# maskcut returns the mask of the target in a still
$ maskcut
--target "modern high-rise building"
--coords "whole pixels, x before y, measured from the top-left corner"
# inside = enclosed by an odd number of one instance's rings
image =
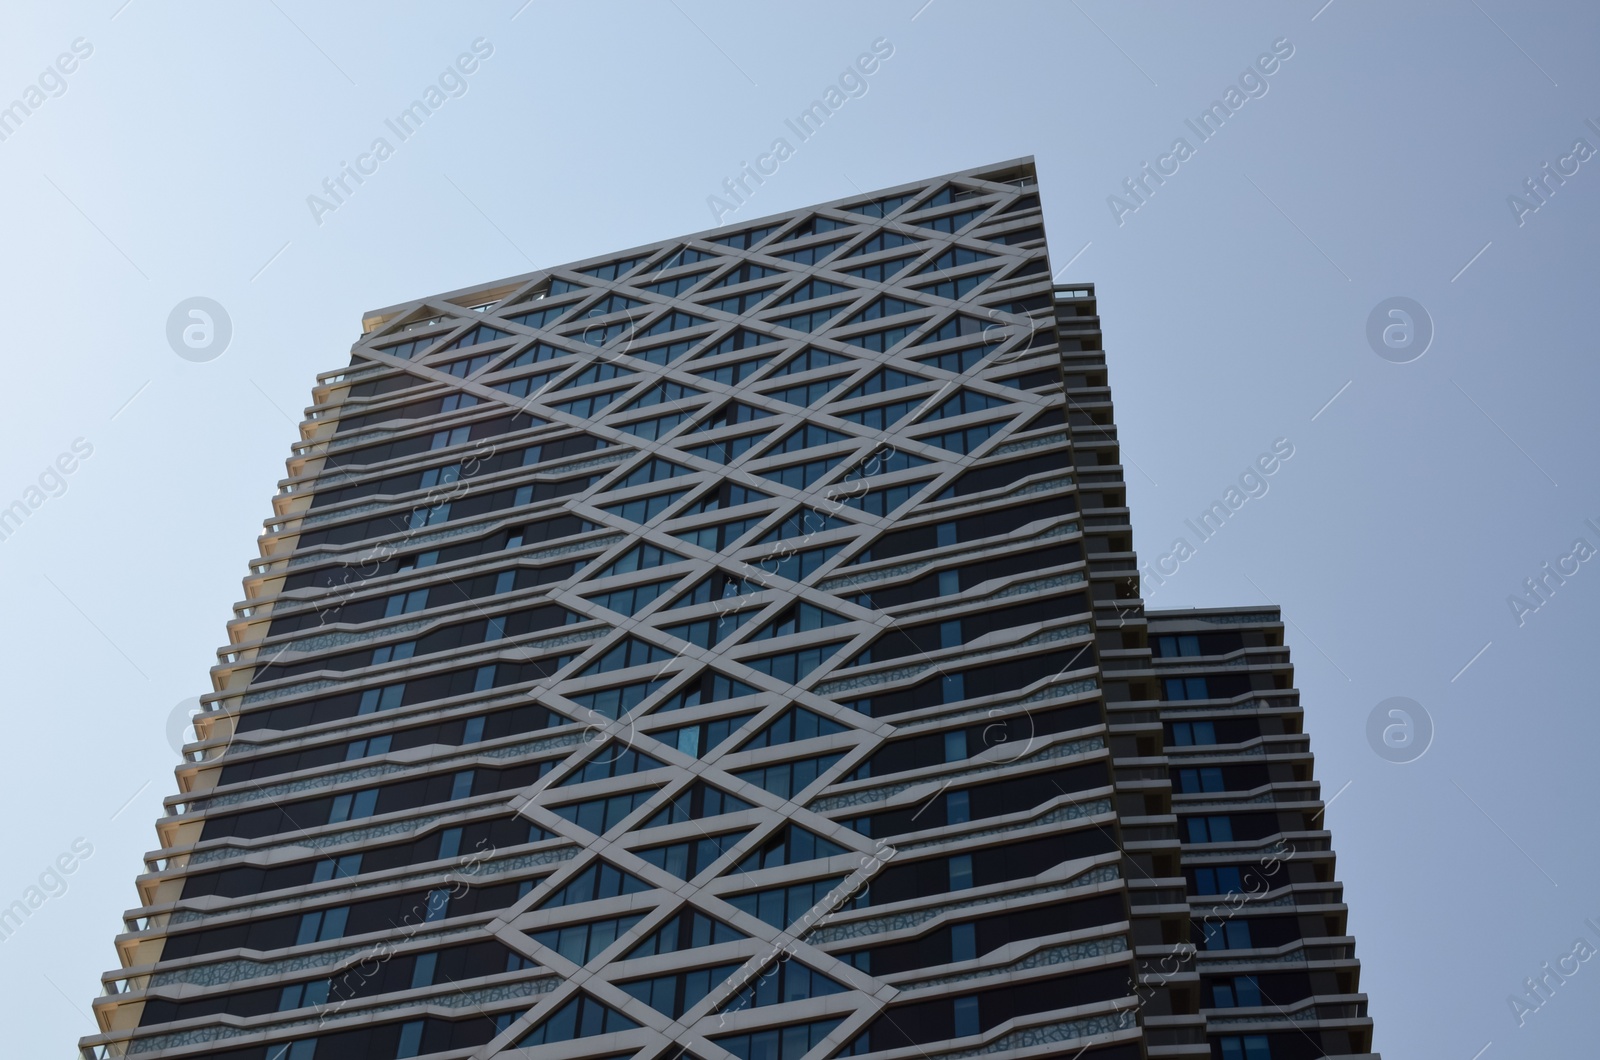
[[[604,256],[372,312],[348,366],[320,377],[217,667],[126,924],[84,1057],[330,1060],[536,1056],[559,1060],[964,1060],[968,1057],[1257,1060],[1370,1055],[1371,1030],[1279,615],[1272,609],[1144,610],[1093,287],[1053,285],[1033,164],[1025,158]]]

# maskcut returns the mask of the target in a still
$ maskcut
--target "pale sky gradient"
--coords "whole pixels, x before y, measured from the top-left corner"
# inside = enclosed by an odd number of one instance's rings
[[[1582,671],[1600,625],[1600,563],[1582,562],[1520,626],[1507,599],[1584,540],[1600,548],[1594,317],[1600,162],[1572,154],[1576,139],[1600,150],[1600,9],[1570,1],[1529,8],[1502,0],[1161,5],[1066,3],[593,4],[333,5],[284,0],[223,5],[107,0],[10,9],[0,41],[0,105],[37,85],[39,106],[0,142],[9,405],[0,425],[0,503],[42,502],[0,547],[9,813],[0,906],[20,897],[64,854],[74,870],[0,952],[8,1056],[68,1056],[87,1016],[173,775],[167,723],[175,705],[202,692],[316,373],[344,364],[364,310],[710,226],[710,197],[881,36],[894,53],[729,221],[1022,155],[1036,155],[1053,259],[1062,280],[1097,282],[1140,557],[1152,562],[1278,438],[1295,450],[1250,501],[1149,598],[1155,607],[1282,604],[1381,1051],[1390,1056],[1497,1060],[1592,1055],[1600,1018],[1600,965],[1586,965],[1519,1029],[1505,999],[1600,920],[1600,848],[1593,836],[1600,721]],[[338,208],[315,219],[306,201],[480,38],[493,50]],[[1391,696],[1420,702],[1437,727],[1432,747],[1411,764],[1388,763],[1367,743],[1367,716]],[[179,358],[165,337],[173,306],[196,295],[217,301],[233,325],[230,346],[208,363]],[[1426,354],[1401,364],[1368,346],[1368,314],[1399,295],[1422,304],[1435,328]],[[1146,161],[1170,173],[1135,212],[1107,205]],[[1203,143],[1188,126],[1236,84],[1240,107]],[[1539,175],[1554,189],[1536,211],[1507,202]],[[1274,44],[1293,53],[1261,81],[1243,77]],[[1189,157],[1161,163],[1183,136]]]

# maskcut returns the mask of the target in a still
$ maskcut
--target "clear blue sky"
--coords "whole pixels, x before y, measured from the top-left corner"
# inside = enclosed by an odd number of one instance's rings
[[[0,104],[20,98],[29,111],[0,119],[9,397],[0,428],[0,504],[39,502],[0,545],[8,770],[0,906],[22,897],[63,856],[73,870],[0,950],[8,1056],[64,1055],[81,1032],[143,859],[177,757],[166,737],[173,706],[202,692],[314,377],[344,362],[363,310],[709,226],[723,182],[786,136],[793,152],[731,221],[1024,154],[1037,156],[1052,254],[1063,279],[1097,282],[1139,551],[1153,561],[1278,438],[1294,456],[1150,598],[1154,607],[1281,603],[1338,851],[1380,1050],[1396,1056],[1497,1060],[1591,1054],[1600,1019],[1600,964],[1586,964],[1519,1028],[1505,999],[1598,923],[1594,685],[1581,676],[1600,617],[1600,562],[1578,562],[1540,603],[1523,586],[1586,541],[1600,549],[1593,327],[1600,165],[1573,144],[1600,150],[1600,10],[1573,2],[1524,7],[1499,0],[1372,5],[1346,0],[1151,7],[1108,3],[817,3],[779,8],[734,3],[409,5],[326,5],[287,0],[220,5],[107,1],[12,9],[0,42]],[[1367,716],[1391,696],[1421,703],[1437,730],[1424,757],[1396,765],[1368,744]],[[221,304],[232,326],[228,349],[209,362],[179,358],[166,338],[173,307],[197,295]],[[1421,358],[1379,357],[1366,338],[1372,309],[1398,295],[1422,304],[1435,333]],[[804,144],[785,127],[881,37],[894,51]],[[329,210],[307,203],[347,163],[372,170]],[[439,104],[405,140],[387,126],[432,85]],[[1190,126],[1232,87],[1237,108],[1204,140]],[[1154,193],[1138,204],[1123,184],[1142,177]],[[1545,180],[1537,211],[1524,182]]]

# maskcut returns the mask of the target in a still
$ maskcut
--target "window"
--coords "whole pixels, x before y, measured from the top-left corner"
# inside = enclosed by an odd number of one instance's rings
[[[805,282],[774,303],[775,307],[795,304],[851,290],[850,288],[819,279],[813,279]]]
[[[297,934],[295,945],[300,945],[340,938],[343,934],[348,914],[348,907],[336,907],[331,909],[314,911],[302,915]]]
[[[720,836],[641,849],[634,851],[640,858],[684,880],[689,880],[709,866],[731,848],[745,835],[746,830]]]
[[[1202,940],[1204,948],[1208,950],[1227,950],[1252,948],[1249,921],[1231,919],[1217,923],[1207,921],[1201,923],[1203,936]]]
[[[833,893],[845,877],[831,877],[773,889],[726,896],[726,900],[735,907],[777,928],[786,927]]]
[[[535,342],[511,360],[497,366],[495,370],[497,372],[544,362],[567,356],[573,356],[569,352],[541,342]]]
[[[578,339],[590,345],[598,347],[608,343],[628,330],[632,325],[631,319],[602,325],[598,324],[591,324],[581,329],[564,332],[565,336],[571,339]]]
[[[741,966],[735,963],[619,984],[624,991],[660,1012],[675,1019],[702,1001],[712,990]]]
[[[672,652],[629,636],[603,655],[578,676],[588,676],[656,662],[668,662],[678,657]]]
[[[595,277],[602,280],[615,280],[629,271],[643,259],[639,258],[629,258],[621,260],[578,270],[582,274]]]
[[[639,827],[643,830],[708,818],[753,808],[750,803],[700,780],[692,786]]]
[[[675,533],[676,538],[714,552],[719,552],[724,550],[762,520],[766,516],[758,515],[747,518]]]
[[[693,909],[686,909],[670,919],[652,935],[626,954],[625,959],[631,960],[636,958],[676,952],[740,940],[745,936],[730,927]]]
[[[603,297],[590,305],[585,314],[591,317],[610,314],[645,305],[640,301],[616,293]]]
[[[737,249],[748,249],[757,244],[775,230],[778,226],[773,225],[763,227],[712,239],[711,242]]]
[[[631,710],[663,685],[665,681],[647,681],[609,688],[569,697],[580,706],[614,719]]]
[[[1221,768],[1213,767],[1189,768],[1177,770],[1179,793],[1218,792],[1226,791]]]
[[[700,620],[662,628],[661,632],[708,650],[736,631],[746,622],[762,610],[759,604],[746,610],[720,614]]]
[[[634,435],[650,440],[656,440],[692,416],[694,410],[690,410],[625,424],[617,424],[618,428]]]
[[[770,288],[757,291],[746,292],[717,300],[701,303],[705,308],[735,315],[741,315],[765,299],[770,292]]]
[[[428,589],[424,588],[404,593],[392,595],[386,602],[384,617],[388,618],[421,610],[427,607]]]
[[[594,577],[598,579],[642,570],[682,561],[683,557],[648,543],[641,543],[626,552]]]
[[[589,866],[570,879],[568,883],[536,907],[541,908],[556,908],[646,891],[652,888],[645,882],[604,862],[599,862]]]
[[[615,505],[602,506],[601,510],[633,522],[643,524],[655,517],[689,492],[685,489],[638,499]]]
[[[305,1007],[318,1006],[326,1003],[328,997],[329,981],[324,979],[309,982],[291,984],[283,988],[280,997],[278,1008],[279,1012]]]
[[[784,610],[776,619],[764,626],[751,636],[751,641],[781,637],[840,624],[849,621],[841,616],[804,601],[799,601]]]
[[[743,727],[754,715],[743,714],[728,718],[722,718],[672,729],[656,730],[649,734],[655,739],[675,748],[680,752],[691,757],[697,757],[716,748],[733,733]]]
[[[1212,985],[1212,999],[1214,1007],[1224,1008],[1239,1007],[1254,1007],[1262,1005],[1262,996],[1257,978],[1252,975],[1244,975],[1215,981]]]
[[[814,508],[802,507],[797,509],[762,537],[757,544],[770,544],[786,539],[805,536],[852,525],[848,522]]]
[[[848,454],[841,454],[836,456],[768,470],[760,472],[761,477],[793,489],[804,490],[823,477],[847,458]]]
[[[914,256],[907,256],[878,262],[868,265],[841,271],[868,281],[879,282],[886,282],[901,271],[904,267],[914,260]]]
[[[597,595],[588,598],[597,605],[626,616],[633,616],[646,607],[674,584],[674,579],[666,580]]]
[[[915,197],[913,193],[902,194],[871,202],[845,207],[848,211],[882,219]]]
[[[736,386],[755,375],[771,359],[770,356],[753,358],[707,369],[697,370],[695,374],[729,386]]]
[[[772,269],[755,263],[745,262],[735,266],[707,288],[709,290],[731,286],[778,274],[778,270]]]
[[[691,397],[698,397],[705,391],[696,391],[693,386],[688,386],[670,381],[662,381],[641,394],[620,411],[631,412],[637,408],[649,408],[653,405],[660,405],[666,402],[680,402]]]
[[[691,473],[691,469],[657,458],[653,458],[639,465],[621,480],[611,485],[610,489],[622,489],[668,479]]]
[[[1197,721],[1172,723],[1173,746],[1211,745],[1217,742],[1214,723],[1210,721]]]
[[[506,317],[509,321],[535,329],[543,329],[573,308],[575,303],[570,302],[560,306],[544,308]]]
[[[656,710],[657,714],[756,694],[756,689],[746,684],[711,670],[705,670],[696,675],[678,694],[665,700]]]
[[[927,382],[926,379],[892,368],[882,368],[867,377],[843,396],[845,400],[886,392]]]
[[[1241,869],[1237,866],[1222,866],[1218,867],[1199,868],[1194,870],[1194,893],[1198,895],[1229,895],[1242,892],[1242,878]]]
[[[846,257],[857,257],[915,243],[915,239],[893,232],[884,231],[874,235],[852,250]]]
[[[619,744],[613,743],[603,747],[578,770],[568,775],[555,787],[565,787],[603,779],[609,779],[664,767],[663,763],[630,747],[618,750]]]
[[[837,316],[847,306],[838,305],[831,307],[775,319],[768,322],[774,326],[783,327],[804,332],[815,332]]]
[[[920,322],[915,322],[901,326],[850,336],[841,340],[851,344],[878,352],[885,352],[896,345],[908,336],[920,326]]]
[[[962,247],[953,247],[943,252],[921,269],[917,270],[920,274],[935,272],[992,258],[994,255]]]
[[[1198,635],[1164,635],[1155,638],[1156,656],[1162,658],[1197,656],[1201,654],[1199,639]]]
[[[596,835],[601,835],[621,821],[635,809],[655,794],[655,789],[644,789],[621,795],[551,808],[553,813]]]
[[[989,438],[1006,427],[1012,421],[1002,420],[961,430],[922,437],[919,441],[932,444],[948,450],[964,454],[969,454]]]
[[[872,302],[851,318],[847,323],[854,324],[920,310],[926,307],[899,298],[884,296]]]
[[[917,397],[909,400],[838,414],[840,419],[850,421],[876,430],[887,430],[923,403],[924,397]]]
[[[746,750],[805,740],[848,730],[845,726],[805,708],[792,706],[740,748]]]
[[[963,388],[954,395],[939,405],[925,418],[929,421],[956,416],[1011,404],[1007,399],[987,395]]]
[[[836,856],[847,852],[845,848],[796,825],[788,825],[744,858],[734,869],[739,872],[750,872]]]
[[[1168,678],[1164,680],[1165,699],[1171,701],[1202,699],[1210,698],[1205,677],[1185,677],[1181,678]]]
[[[796,582],[804,580],[841,550],[842,545],[833,545],[797,552],[784,552],[758,560],[750,561],[752,565],[768,573]]]
[[[1231,819],[1227,816],[1205,816],[1187,818],[1188,842],[1195,843],[1231,842],[1233,838]]]
[[[763,587],[756,583],[718,569],[705,577],[671,606],[674,609],[708,603],[714,600],[726,600],[760,591]]]
[[[493,343],[494,339],[503,338],[511,338],[508,332],[491,327],[485,323],[481,323],[476,327],[467,329],[467,333],[459,338],[444,349],[460,349],[465,346],[476,346],[481,343]]]
[[[806,385],[768,392],[768,396],[787,403],[803,407],[808,407],[817,403],[841,380],[837,377],[831,379],[821,380]]]
[[[622,391],[612,391],[553,405],[551,407],[556,410],[578,418],[590,419],[620,396]]]
[[[581,992],[517,1043],[517,1049],[550,1043],[564,1042],[579,1038],[636,1029],[638,1024]]]
[[[830,754],[802,760],[779,763],[760,768],[738,772],[734,776],[788,799],[813,784],[816,778],[840,760],[843,754]]]
[[[684,452],[715,463],[730,464],[754,445],[766,437],[766,431],[752,434],[742,435],[703,445],[684,449]]]
[[[916,345],[920,346],[963,336],[983,333],[988,325],[984,320],[962,314],[957,314],[933,331],[923,337]]]
[[[769,378],[807,371],[846,362],[849,358],[830,352],[819,350],[813,347],[808,347],[798,355],[788,361],[773,373]]]
[[[560,389],[569,389],[630,376],[636,374],[631,370],[609,361],[601,361],[590,364],[586,369],[579,372],[563,383]]]
[[[814,424],[807,424],[787,436],[777,445],[765,452],[764,456],[782,454],[800,451],[809,448],[849,440],[849,436]]]
[[[917,288],[917,291],[952,300],[961,300],[971,291],[992,276],[993,272],[982,272],[942,281]]]
[[[795,960],[784,959],[765,969],[723,1006],[723,1011],[737,1011],[810,998],[826,996],[844,991],[845,986]]]
[[[949,214],[934,219],[914,221],[918,226],[946,233],[953,233],[962,229],[987,211],[987,207],[980,208]]]
[[[708,320],[677,310],[671,310],[646,329],[638,333],[638,338],[652,337],[695,326],[708,323]],[[618,327],[627,327],[626,322]]]
[[[694,429],[696,432],[713,430],[723,427],[752,421],[771,416],[772,413],[738,402],[731,402],[720,408]]]
[[[372,788],[353,793],[346,793],[335,796],[330,807],[328,823],[338,823],[350,820],[357,820],[372,816],[376,811],[379,789]]]
[[[875,450],[856,464],[839,481],[855,481],[926,465],[929,461],[922,457],[889,447],[883,447]]]
[[[529,934],[533,940],[556,951],[575,964],[583,965],[613,943],[618,936],[628,931],[641,920],[643,916],[630,916],[614,919],[588,922]]]
[[[770,499],[769,495],[748,487],[724,480],[702,495],[701,499],[679,514],[686,515],[699,515],[726,508],[731,508],[763,500]]]
[[[798,1060],[816,1046],[842,1021],[837,1018],[803,1024],[788,1024],[781,1028],[764,1030],[752,1033],[711,1039],[718,1045],[741,1060]]]
[[[703,270],[686,276],[682,276],[652,284],[644,285],[643,289],[662,295],[671,297],[679,294],[693,286],[707,274]]]
[[[658,365],[664,365],[686,353],[698,343],[700,339],[687,339],[671,343],[643,348],[635,348],[631,345],[622,351],[633,357]]]
[[[837,240],[830,242],[815,244],[799,250],[780,253],[775,256],[781,259],[792,261],[801,264],[814,264],[830,255],[834,250],[843,244],[844,240]]]

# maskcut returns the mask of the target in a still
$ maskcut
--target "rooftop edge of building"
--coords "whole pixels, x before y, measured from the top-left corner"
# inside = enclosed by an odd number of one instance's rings
[[[818,203],[800,206],[727,225],[670,236],[648,243],[565,262],[444,292],[427,295],[365,312],[362,319],[362,335],[366,336],[410,311],[431,302],[450,302],[464,309],[486,301],[491,301],[557,269],[570,270],[604,264],[609,261],[659,250],[669,243],[698,239],[713,239],[767,223],[788,220],[799,210],[831,209],[864,204],[903,192],[921,190],[933,181],[967,178],[992,179],[992,175],[1009,175],[1011,179],[1036,176],[1035,157],[1031,154],[916,180]]]

